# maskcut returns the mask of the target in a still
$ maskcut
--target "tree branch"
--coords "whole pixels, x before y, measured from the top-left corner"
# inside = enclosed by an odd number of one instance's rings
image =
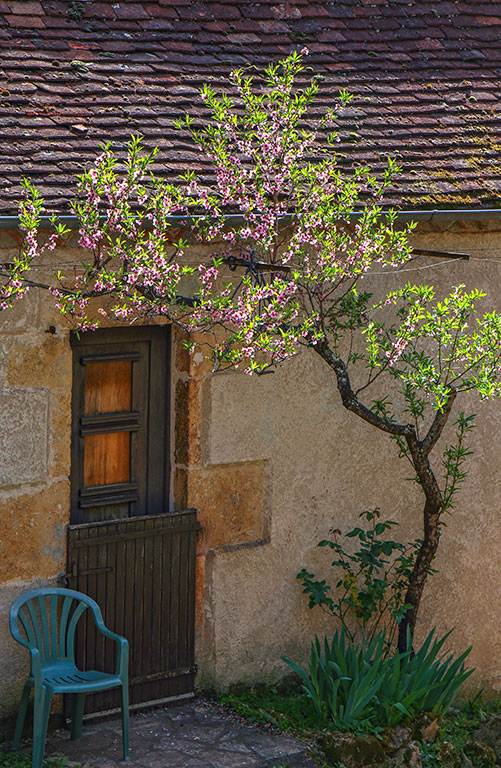
[[[336,374],[337,384],[344,408],[353,412],[368,423],[387,433],[394,435],[407,437],[412,436],[416,440],[414,427],[410,424],[401,424],[397,422],[392,422],[385,419],[375,413],[359,401],[351,386],[348,372],[344,361],[330,349],[326,341],[314,345],[315,350]]]
[[[455,389],[451,387],[451,391],[448,399],[443,409],[436,412],[434,419],[426,436],[421,443],[421,449],[424,455],[428,456],[440,437],[446,424],[455,400],[457,394]]]

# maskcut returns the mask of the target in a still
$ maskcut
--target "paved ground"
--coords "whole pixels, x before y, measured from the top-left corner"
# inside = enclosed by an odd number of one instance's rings
[[[287,736],[246,724],[227,714],[216,705],[199,699],[181,705],[164,707],[131,716],[131,743],[130,768],[269,768],[273,767],[302,768],[316,768],[316,763],[309,755],[305,745]],[[70,741],[68,730],[57,731],[49,735],[46,746],[46,757],[63,757],[88,767],[113,768],[121,761],[121,728],[119,718],[98,723],[85,723],[82,736],[78,741]]]

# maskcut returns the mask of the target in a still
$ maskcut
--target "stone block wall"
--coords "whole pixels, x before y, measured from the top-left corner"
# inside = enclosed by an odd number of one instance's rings
[[[9,637],[8,612],[12,602],[21,592],[55,581],[59,573],[64,572],[66,551],[65,528],[69,520],[69,467],[71,388],[71,352],[68,341],[68,332],[61,320],[54,315],[39,293],[33,290],[11,310],[0,313],[0,679],[0,719],[14,711],[17,706],[27,667],[27,653]],[[12,233],[0,232],[0,261],[9,261],[17,252],[16,239]],[[56,324],[56,334],[49,327]]]

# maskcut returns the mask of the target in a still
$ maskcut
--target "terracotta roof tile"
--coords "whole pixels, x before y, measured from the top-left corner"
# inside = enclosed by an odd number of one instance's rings
[[[501,206],[501,111],[501,3],[476,1],[374,0],[302,0],[250,2],[246,0],[106,0],[69,3],[58,0],[0,0],[0,213],[14,213],[22,176],[27,173],[44,189],[51,207],[64,212],[73,187],[72,176],[93,160],[99,142],[108,139],[120,148],[132,132],[142,132],[147,144],[162,147],[157,171],[174,176],[188,164],[206,175],[210,168],[185,137],[173,131],[172,120],[188,109],[201,121],[205,112],[196,94],[205,80],[224,88],[229,70],[250,63],[264,65],[306,45],[311,51],[309,64],[323,75],[316,111],[331,103],[334,92],[344,86],[358,97],[340,119],[340,160],[347,168],[355,160],[381,168],[388,154],[397,155],[403,168],[400,184],[387,199],[407,207]]]
[[[44,11],[40,2],[35,1],[31,2],[28,0],[9,0],[7,4],[12,14],[39,15],[43,15]]]

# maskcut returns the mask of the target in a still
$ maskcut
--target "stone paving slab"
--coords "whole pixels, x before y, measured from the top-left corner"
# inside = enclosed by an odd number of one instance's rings
[[[146,713],[134,714],[131,718],[131,750],[129,764],[121,761],[121,724],[119,719],[84,724],[82,736],[79,740],[71,742],[68,730],[58,730],[48,736],[45,753],[47,758],[61,757],[88,768],[157,768],[276,768],[317,768],[317,764],[304,744],[288,736],[250,725],[227,713],[216,704],[200,700],[194,700],[184,704],[159,708]]]

